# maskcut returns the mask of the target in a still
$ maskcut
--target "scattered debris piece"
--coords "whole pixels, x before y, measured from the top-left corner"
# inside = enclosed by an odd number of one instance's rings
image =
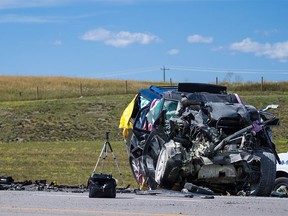
[[[214,195],[214,192],[208,188],[198,186],[191,183],[187,183],[184,185],[184,189],[186,189],[190,192],[198,194],[210,195]]]
[[[1,176],[0,179],[0,190],[17,190],[38,191],[49,191],[47,192],[54,191],[77,192],[83,192],[87,191],[87,186],[85,185],[72,186],[66,185],[58,185],[55,180],[49,184],[48,185],[46,180],[37,180],[33,183],[32,180],[26,180],[22,182],[15,182],[13,178],[11,176],[5,177],[7,176]]]
[[[272,191],[271,196],[272,197],[288,198],[288,194],[286,192],[286,194],[275,191]]]
[[[176,197],[191,198],[196,197],[204,199],[214,199],[214,197],[213,195],[209,195],[205,194],[197,193],[190,192],[186,189],[184,189],[180,191],[176,191],[164,189],[155,189],[157,190],[152,190],[136,191],[135,193],[138,195],[152,195],[170,197]]]

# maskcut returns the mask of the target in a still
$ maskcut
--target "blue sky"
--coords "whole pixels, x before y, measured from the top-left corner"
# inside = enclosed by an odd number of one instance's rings
[[[260,83],[261,77],[268,81],[288,81],[288,0],[0,0],[0,75],[47,76],[62,76],[92,78],[155,81],[164,81],[163,67],[165,67],[165,81],[182,82],[215,82],[217,76],[219,81],[244,82],[251,81]]]

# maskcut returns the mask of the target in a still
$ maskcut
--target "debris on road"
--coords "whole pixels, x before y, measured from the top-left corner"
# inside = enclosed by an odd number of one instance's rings
[[[82,193],[86,191],[87,191],[87,189],[86,185],[68,186],[70,185],[58,185],[56,181],[52,181],[49,185],[46,180],[35,180],[37,181],[33,182],[30,180],[26,180],[22,182],[15,182],[13,178],[11,176],[5,177],[7,176],[1,176],[0,179],[0,190],[17,190],[38,191],[54,191],[75,192]]]
[[[10,176],[0,176],[0,190],[16,190],[21,191],[19,190],[32,191],[39,191],[56,192],[60,191],[63,192],[82,193],[87,192],[89,191],[88,186],[84,184],[80,185],[65,185],[59,184],[58,185],[56,181],[52,181],[49,185],[46,180],[35,180],[33,183],[32,180],[27,180],[20,182],[15,182],[13,178]],[[134,189],[124,188],[116,188],[116,193],[130,193],[134,192]]]

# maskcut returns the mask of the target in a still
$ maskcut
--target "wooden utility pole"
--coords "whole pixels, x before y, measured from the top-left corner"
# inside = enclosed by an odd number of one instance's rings
[[[169,68],[165,68],[165,66],[162,67],[164,68],[160,68],[163,72],[163,82],[165,82],[165,74],[166,70],[171,70]]]
[[[261,91],[263,91],[264,81],[263,75],[261,78]]]

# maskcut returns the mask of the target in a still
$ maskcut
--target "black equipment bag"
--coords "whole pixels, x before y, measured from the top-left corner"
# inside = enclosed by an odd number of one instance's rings
[[[89,191],[89,198],[115,198],[116,196],[116,186],[117,184],[115,179],[109,174],[104,174],[100,173],[102,174],[93,174],[89,179],[88,185]]]

